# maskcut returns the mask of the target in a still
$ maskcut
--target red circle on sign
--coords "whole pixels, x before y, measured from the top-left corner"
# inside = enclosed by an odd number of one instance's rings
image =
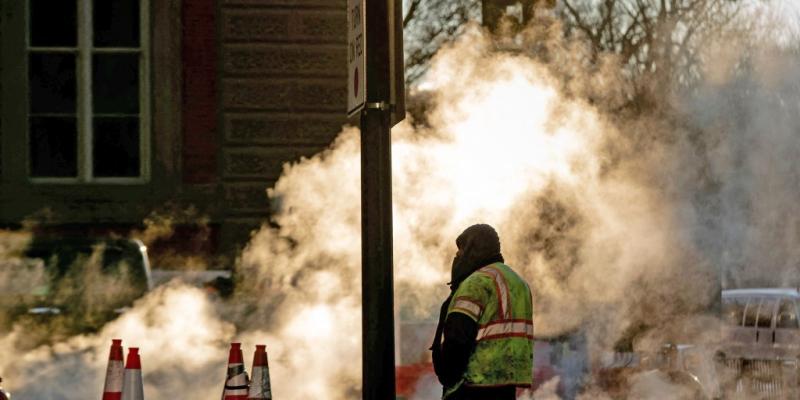
[[[358,96],[359,84],[359,78],[358,69],[357,67],[355,68],[353,84],[354,88],[354,96],[356,97]]]

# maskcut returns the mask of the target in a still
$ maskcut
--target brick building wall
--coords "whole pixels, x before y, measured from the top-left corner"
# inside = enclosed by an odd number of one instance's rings
[[[138,227],[152,211],[168,213],[172,209],[196,208],[199,215],[208,216],[212,231],[208,252],[226,252],[246,245],[250,233],[270,216],[266,191],[279,177],[284,164],[321,151],[330,144],[346,121],[346,0],[161,0],[151,3],[151,45],[152,91],[151,172],[149,181],[138,185],[58,184],[34,184],[28,181],[24,152],[11,153],[7,149],[27,147],[25,135],[27,119],[23,105],[0,102],[4,124],[0,129],[0,140],[13,144],[4,151],[6,171],[0,171],[0,226],[11,226],[46,207],[54,216],[48,223],[55,232],[121,232]],[[6,92],[27,92],[24,64],[9,62],[25,56],[25,2],[3,2],[0,16],[3,49],[0,53],[0,65]]]
[[[182,2],[183,29],[182,64],[183,90],[182,108],[183,112],[182,135],[182,154],[183,167],[182,181],[186,184],[203,184],[216,182],[218,173],[217,164],[217,150],[219,146],[217,138],[217,95],[216,82],[217,52],[215,0],[194,0]]]
[[[284,163],[315,154],[330,144],[345,122],[346,100],[346,2],[342,0],[221,0],[219,17],[220,41],[220,59],[221,173],[224,201],[226,205],[222,232],[223,240],[246,237],[247,232],[264,220],[268,209],[266,191],[279,177]]]

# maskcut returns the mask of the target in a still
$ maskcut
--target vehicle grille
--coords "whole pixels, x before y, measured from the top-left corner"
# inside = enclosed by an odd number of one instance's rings
[[[723,376],[727,377],[724,382],[726,398],[735,399],[797,399],[799,394],[797,382],[798,372],[797,361],[769,360],[726,359],[722,361],[725,371]]]

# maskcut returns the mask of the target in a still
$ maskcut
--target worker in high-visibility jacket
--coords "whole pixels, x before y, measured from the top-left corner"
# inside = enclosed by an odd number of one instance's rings
[[[528,284],[508,266],[504,264],[498,235],[490,225],[478,224],[467,228],[456,240],[458,251],[453,261],[451,276],[451,293],[442,306],[432,350],[434,369],[444,388],[443,400],[512,400],[516,398],[516,388],[531,386],[533,374],[533,323],[532,296]]]

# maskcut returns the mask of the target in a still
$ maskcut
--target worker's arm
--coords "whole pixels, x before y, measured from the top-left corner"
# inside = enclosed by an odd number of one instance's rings
[[[456,312],[448,315],[444,327],[444,340],[442,348],[442,357],[444,364],[441,378],[442,384],[446,387],[450,387],[458,383],[466,370],[468,361],[470,356],[474,350],[478,329],[478,325],[475,320],[463,313]]]
[[[494,280],[485,274],[473,273],[459,285],[455,292],[443,325],[443,339],[439,361],[443,368],[437,368],[437,374],[445,387],[453,387],[461,380],[466,370],[469,359],[475,349],[477,334],[479,326],[478,322],[483,314],[486,307],[493,295]]]

